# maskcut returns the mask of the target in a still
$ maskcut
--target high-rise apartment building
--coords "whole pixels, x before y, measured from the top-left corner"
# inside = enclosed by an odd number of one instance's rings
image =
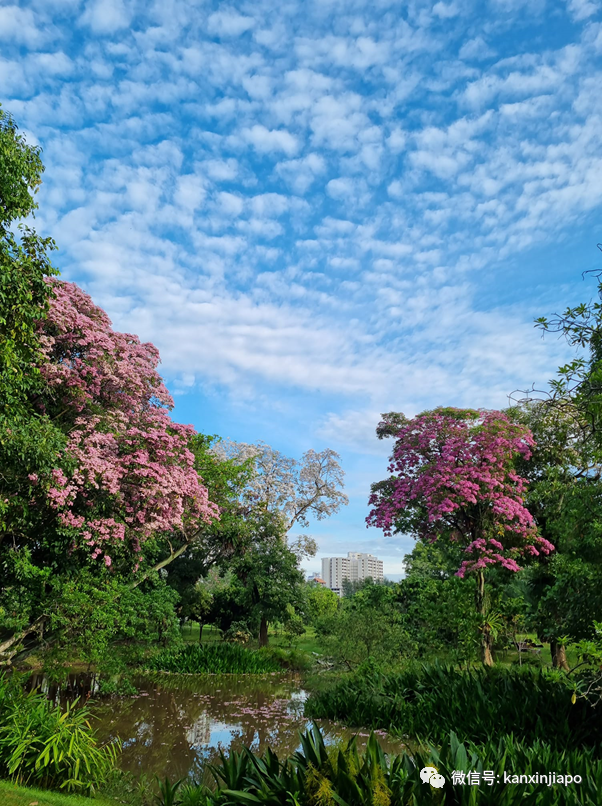
[[[322,558],[322,577],[329,588],[341,595],[343,586],[343,582],[346,578],[351,581],[362,581],[369,577],[376,582],[384,580],[383,567],[383,562],[373,555],[364,553],[348,552],[347,557]]]

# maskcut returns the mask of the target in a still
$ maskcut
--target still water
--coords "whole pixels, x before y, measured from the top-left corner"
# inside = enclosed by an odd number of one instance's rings
[[[246,746],[260,754],[269,746],[282,758],[299,748],[299,733],[310,725],[302,712],[307,695],[298,676],[278,674],[263,676],[241,675],[205,676],[161,675],[133,680],[139,692],[133,696],[98,699],[92,706],[98,738],[102,741],[118,737],[124,742],[120,766],[136,775],[143,774],[161,777],[207,779],[204,763],[218,761],[220,750],[225,753]],[[37,681],[53,700],[94,697],[96,686],[93,676],[70,676],[68,683],[59,690]],[[348,739],[357,732],[361,747],[365,742],[369,733],[353,731],[335,723],[323,721],[320,725],[327,743]],[[402,742],[380,734],[379,739],[386,753],[399,753],[403,748]]]

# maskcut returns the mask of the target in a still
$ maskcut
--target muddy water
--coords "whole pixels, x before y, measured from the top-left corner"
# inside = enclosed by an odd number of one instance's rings
[[[303,714],[303,705],[307,695],[297,677],[279,674],[263,676],[201,676],[157,675],[153,678],[140,678],[134,681],[139,693],[133,696],[99,700],[92,706],[99,740],[120,737],[124,745],[120,766],[133,774],[175,778],[190,777],[207,780],[204,763],[218,761],[220,750],[225,753],[246,746],[260,754],[268,745],[282,757],[299,748],[299,732],[310,726]],[[95,680],[71,678],[68,686],[60,692],[46,689],[52,699],[94,695]],[[320,722],[326,741],[347,740],[356,732],[334,723]],[[399,753],[402,743],[382,735],[378,737],[386,753]],[[367,731],[359,734],[360,745],[366,741]]]

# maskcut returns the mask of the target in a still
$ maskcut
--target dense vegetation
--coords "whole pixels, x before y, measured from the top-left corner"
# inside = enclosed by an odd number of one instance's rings
[[[440,742],[453,731],[460,739],[485,744],[493,736],[512,734],[526,743],[540,740],[559,750],[585,746],[599,748],[602,737],[602,725],[597,708],[586,698],[573,699],[575,689],[570,679],[545,669],[528,667],[494,668],[480,667],[464,670],[435,663],[410,667],[402,672],[386,674],[364,667],[355,675],[325,692],[313,695],[306,705],[306,713],[313,718],[344,720],[347,724],[391,731],[407,737],[417,737],[433,742]]]
[[[151,670],[185,674],[263,674],[282,671],[282,667],[276,660],[260,651],[250,650],[235,644],[221,643],[215,643],[204,645],[190,645],[178,650],[165,650],[147,661],[146,668]]]
[[[18,679],[2,674],[0,680],[0,775],[16,782],[72,791],[94,792],[109,777],[120,749],[117,743],[98,746],[90,722],[90,713],[87,707],[72,703],[64,711],[58,706],[53,706],[43,694],[35,692],[25,692]]]
[[[573,806],[593,806],[598,803],[602,789],[602,761],[594,760],[588,751],[556,752],[540,741],[529,745],[510,737],[491,740],[479,747],[459,741],[452,731],[439,748],[435,747],[387,758],[373,734],[363,755],[358,752],[355,739],[345,747],[326,747],[318,728],[301,737],[302,749],[292,757],[281,761],[270,749],[260,759],[248,751],[233,754],[211,769],[218,785],[217,790],[180,783],[163,788],[163,804],[179,803],[183,806],[224,806],[231,804],[287,804],[294,806],[423,806],[439,803],[449,806],[516,806],[526,804]],[[560,769],[571,770],[570,783],[563,781],[549,786],[545,784],[520,787],[514,782],[504,782],[504,771],[519,770],[527,777]],[[425,786],[419,772],[426,767],[437,769],[444,783],[441,789]],[[477,775],[478,782],[466,785],[467,774]],[[463,774],[456,783],[452,783],[452,772]],[[571,783],[576,777],[581,783]]]

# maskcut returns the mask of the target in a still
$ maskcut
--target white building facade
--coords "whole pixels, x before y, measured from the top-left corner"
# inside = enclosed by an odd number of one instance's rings
[[[351,581],[362,581],[370,577],[376,582],[384,581],[383,562],[373,555],[364,553],[349,552],[347,557],[322,558],[322,577],[328,587],[342,596],[343,582],[346,578]]]

